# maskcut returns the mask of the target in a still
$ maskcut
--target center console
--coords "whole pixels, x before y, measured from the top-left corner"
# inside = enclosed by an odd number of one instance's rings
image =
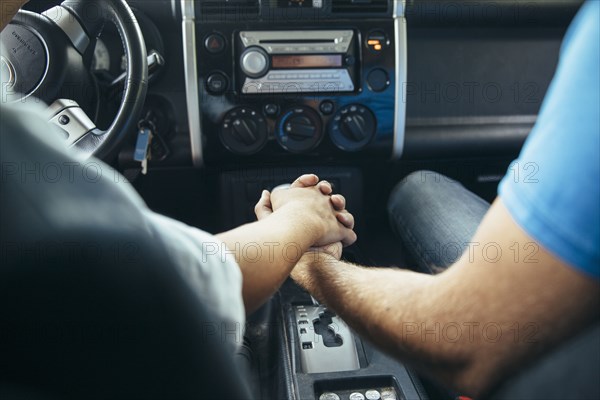
[[[285,371],[282,380],[287,386],[279,394],[280,398],[294,399],[337,400],[385,400],[428,399],[418,377],[402,364],[380,352],[353,332],[334,312],[323,305],[315,304],[311,297],[289,280],[281,289],[278,297],[283,321],[281,334],[282,342],[279,370]]]
[[[313,172],[330,182],[349,199],[348,209],[358,216],[362,207],[362,177],[359,169],[330,166],[331,162],[352,163],[358,158],[383,160],[401,156],[404,144],[406,61],[406,31],[403,0],[182,0],[184,56],[187,104],[193,161],[196,166],[234,166],[219,176],[225,229],[254,220],[253,205],[261,190],[290,182],[302,173]],[[314,303],[311,297],[289,280],[281,289],[267,318],[258,320],[247,329],[250,347],[260,360],[258,382],[269,376],[259,387],[272,395],[260,398],[338,400],[392,400],[425,398],[418,379],[401,363],[384,355],[354,333],[339,316],[324,306]]]
[[[259,312],[249,318],[250,323],[246,330],[251,351],[257,360],[250,362],[252,371],[256,371],[253,386],[261,389],[263,393],[256,393],[256,398],[299,400],[362,400],[366,399],[403,400],[428,399],[421,386],[419,378],[401,363],[379,351],[372,345],[358,336],[335,311],[314,302],[311,296],[289,279],[266,307],[267,311]],[[347,206],[355,215],[359,215],[362,208],[363,179],[360,168],[318,167],[263,169],[225,172],[220,175],[222,214],[218,218],[226,223],[224,230],[255,220],[252,199],[257,199],[262,188],[272,188],[291,181],[303,173],[313,171],[336,187],[348,200]],[[347,251],[344,256],[357,262],[357,252]],[[357,224],[356,228],[360,238],[363,228]]]
[[[406,77],[406,29],[402,2],[387,0],[268,0],[190,1],[182,0],[186,91],[193,160],[195,165],[233,163],[262,163],[313,159],[346,160],[360,157],[385,158],[400,157],[403,149],[405,112],[404,93]]]

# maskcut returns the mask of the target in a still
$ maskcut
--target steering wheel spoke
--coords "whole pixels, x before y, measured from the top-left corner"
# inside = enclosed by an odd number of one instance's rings
[[[48,107],[49,122],[61,129],[64,134],[65,145],[69,147],[73,146],[87,134],[91,133],[97,130],[96,126],[76,101],[65,99],[58,99]]]
[[[91,42],[90,37],[75,15],[68,8],[61,6],[56,6],[42,13],[42,15],[53,21],[66,35],[72,44],[79,53],[83,55],[88,48]]]

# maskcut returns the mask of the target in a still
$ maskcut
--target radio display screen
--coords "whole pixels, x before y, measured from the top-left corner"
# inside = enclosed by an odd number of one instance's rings
[[[304,68],[313,68],[342,67],[342,55],[274,55],[272,58],[272,66],[275,68],[287,69]]]

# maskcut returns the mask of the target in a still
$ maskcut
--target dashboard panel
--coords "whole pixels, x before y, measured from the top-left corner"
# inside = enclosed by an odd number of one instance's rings
[[[191,122],[192,155],[195,165],[212,165],[232,163],[277,163],[311,159],[316,160],[380,157],[388,159],[402,154],[405,108],[399,97],[406,72],[406,40],[404,18],[392,2],[384,2],[384,7],[366,21],[360,11],[367,7],[335,14],[334,2],[325,1],[320,6],[268,4],[247,11],[241,24],[239,4],[225,5],[215,10],[213,2],[188,3],[188,16],[184,16],[184,43],[194,39],[197,45],[183,48],[188,54],[185,64],[188,93],[188,112],[191,116],[199,110],[198,120]]]
[[[170,156],[152,163],[156,166],[220,166],[315,163],[382,162],[401,156],[400,160],[494,155],[512,157],[517,153],[533,124],[557,62],[562,38],[568,25],[581,4],[582,0],[517,2],[395,1],[371,0],[366,8],[348,1],[276,2],[230,1],[234,11],[223,2],[209,1],[182,2],[177,0],[153,1],[131,0],[130,5],[156,29],[143,29],[147,41],[162,42],[165,64],[150,85],[145,111],[159,116]],[[355,66],[352,71],[356,89],[351,93],[261,94],[242,93],[240,89],[242,53],[239,35],[241,31],[338,30],[350,30],[355,34]],[[223,139],[223,125],[229,114],[244,107],[261,115],[266,125],[266,142],[251,154],[241,154]],[[354,150],[332,139],[329,128],[338,111],[353,105],[365,106],[376,122],[376,132],[366,144]],[[308,136],[315,119],[322,135],[304,149],[282,145],[281,128],[286,129],[287,111],[304,110],[291,125]],[[114,76],[122,71],[120,39],[107,27],[101,39],[106,48],[99,46],[96,61],[103,69],[109,64]],[[340,67],[336,59],[333,67],[315,63],[314,54],[298,54],[294,59],[277,57],[269,60],[275,70],[287,69],[290,63],[312,63],[325,69]],[[375,30],[384,32],[379,44],[390,44],[383,57],[374,56],[365,40]],[[203,43],[212,32],[222,36],[227,44],[223,52],[210,53]],[[382,69],[379,81],[388,87],[382,92],[374,92],[366,80],[372,69]],[[132,133],[131,143],[122,150],[120,161],[124,168],[135,165],[131,157],[135,140]],[[226,79],[211,79],[213,85],[226,85],[226,93],[218,95],[208,89],[208,80],[214,72],[222,72]],[[60,1],[32,1],[26,7],[41,12]],[[355,128],[346,130],[350,137],[361,137]],[[360,126],[370,125],[368,118],[358,122]],[[185,30],[193,27],[193,35],[185,36]],[[185,4],[195,6],[186,15]],[[406,110],[406,116],[398,116],[398,109]],[[402,17],[399,30],[395,21]],[[195,64],[195,73],[189,70]]]

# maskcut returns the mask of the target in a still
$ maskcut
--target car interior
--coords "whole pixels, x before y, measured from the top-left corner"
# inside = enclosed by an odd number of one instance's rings
[[[496,196],[498,184],[516,158],[533,125],[557,65],[563,37],[583,0],[476,1],[450,0],[75,0],[61,1],[31,0],[1,34],[2,45],[15,51],[2,54],[3,103],[28,97],[40,99],[49,108],[48,121],[63,131],[65,143],[109,164],[130,182],[151,210],[214,234],[257,220],[253,209],[262,192],[290,182],[305,173],[315,173],[347,198],[347,209],[356,217],[358,242],[344,250],[343,259],[367,266],[418,268],[390,227],[387,205],[392,189],[412,172],[425,170],[443,173],[491,203]],[[319,399],[456,399],[460,396],[387,355],[352,331],[338,316],[289,279],[265,306],[249,317],[235,358],[228,357],[221,338],[206,323],[211,310],[196,301],[160,250],[142,235],[137,243],[145,251],[132,262],[59,252],[43,258],[33,250],[3,269],[0,281],[1,312],[0,345],[0,398],[4,399],[104,398]],[[589,368],[598,352],[597,327],[560,349],[557,357],[522,366],[514,378],[491,394],[495,398],[553,398],[572,387],[585,394],[586,380],[597,381],[598,367]],[[3,224],[3,234],[35,247],[35,240],[52,234],[64,241],[87,239],[108,248],[120,238],[126,243],[136,229],[143,230],[138,215],[122,215],[113,230],[97,230],[95,217],[66,233],[23,212]],[[17,194],[2,205],[3,210],[17,208],[22,201]],[[61,200],[44,202],[40,194],[40,205],[51,213]],[[91,211],[83,206],[70,212],[83,215]]]

